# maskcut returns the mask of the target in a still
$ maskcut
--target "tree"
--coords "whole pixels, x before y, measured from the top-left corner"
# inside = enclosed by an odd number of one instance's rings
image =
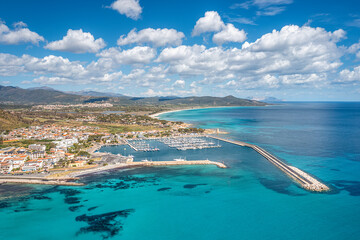
[[[81,151],[76,155],[81,156],[90,157],[90,154],[88,152],[84,151]]]

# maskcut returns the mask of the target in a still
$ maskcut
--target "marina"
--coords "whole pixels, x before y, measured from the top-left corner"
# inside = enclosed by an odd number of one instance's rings
[[[159,148],[153,147],[150,146],[150,144],[143,140],[125,140],[126,144],[130,146],[133,150],[137,151],[150,152],[159,151]]]
[[[218,148],[222,146],[212,141],[210,141],[202,137],[171,137],[167,138],[162,138],[158,140],[171,148],[175,148],[178,150],[183,150],[181,151],[188,150],[200,149],[213,148]]]

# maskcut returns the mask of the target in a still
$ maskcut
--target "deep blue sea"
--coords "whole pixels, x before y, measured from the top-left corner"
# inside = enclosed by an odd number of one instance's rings
[[[182,240],[186,239],[227,240],[233,239],[274,240],[287,239],[360,240],[360,103],[282,103],[284,104],[262,107],[237,107],[188,110],[160,115],[161,119],[185,121],[204,128],[219,128],[228,132],[224,137],[250,142],[259,145],[288,163],[316,176],[332,188],[330,193],[313,193],[301,189],[279,170],[251,149],[219,141],[221,148],[197,150],[178,151],[153,140],[148,143],[160,148],[159,152],[147,153],[135,152],[126,146],[103,147],[101,151],[134,155],[135,160],[170,160],[181,157],[196,160],[208,159],[223,162],[228,165],[229,169],[220,169],[214,166],[191,166],[140,168],[113,171],[89,176],[82,180],[88,185],[81,187],[59,187],[24,185],[0,185],[0,239],[121,239]]]

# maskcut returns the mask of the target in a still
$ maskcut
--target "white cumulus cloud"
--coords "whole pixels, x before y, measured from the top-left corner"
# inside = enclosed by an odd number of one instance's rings
[[[216,11],[208,11],[204,14],[206,15],[198,20],[192,32],[192,36],[197,36],[207,32],[217,32],[221,30],[221,29],[225,27],[225,25],[220,16]]]
[[[356,82],[360,83],[360,66],[356,66],[358,67],[354,67],[353,70],[345,69],[340,72],[340,78],[339,82],[343,82],[344,83],[348,82],[353,83],[351,82]]]
[[[91,53],[95,53],[106,46],[105,41],[101,38],[95,39],[93,35],[89,32],[85,32],[81,29],[79,30],[75,30],[69,29],[66,36],[64,36],[62,40],[54,41],[47,44],[44,48],[52,50],[64,51],[76,53],[84,53],[88,52]]]
[[[352,45],[348,48],[348,52],[354,54],[356,54],[356,57],[359,58],[360,58],[360,40],[359,42]]]
[[[185,81],[183,80],[177,80],[173,83],[172,87],[173,85],[173,88],[184,88],[185,86]]]
[[[229,23],[226,26],[221,32],[216,33],[213,37],[213,42],[214,42],[219,45],[221,45],[228,42],[236,42],[240,43],[246,40],[246,33],[244,30],[240,30],[235,27],[234,26],[234,25]]]
[[[136,43],[148,43],[156,47],[168,45],[180,45],[182,42],[182,38],[186,37],[185,36],[182,32],[178,32],[177,30],[164,28],[165,29],[158,29],[149,28],[141,30],[137,33],[136,29],[131,30],[127,35],[123,35],[118,39],[117,44],[121,46],[124,45]]]
[[[122,50],[118,48],[111,48],[104,50],[97,55],[101,57],[103,58],[107,58],[113,60],[115,63],[120,64],[145,64],[150,62],[156,55],[156,50],[147,46],[137,46],[131,49],[123,50]]]
[[[119,13],[128,17],[134,20],[138,20],[139,19],[142,12],[142,8],[139,3],[139,0],[116,0],[116,1],[112,3],[110,7],[115,10],[119,12]]]
[[[334,32],[328,32],[322,28],[313,28],[306,26],[301,27],[293,25],[289,25],[283,27],[280,31],[276,30],[262,36],[254,42],[247,42],[243,44],[242,48],[233,47],[229,48],[216,47],[208,48],[202,45],[170,47],[164,49],[159,55],[156,61],[168,64],[168,73],[178,74],[182,76],[204,76],[202,83],[209,84],[216,82],[243,81],[262,83],[267,86],[279,86],[282,84],[303,84],[313,82],[318,82],[324,79],[323,74],[336,71],[342,64],[340,59],[345,52],[335,44],[346,34],[341,29]]]
[[[274,30],[260,37],[254,41],[244,42],[241,47],[225,46],[208,47],[204,45],[191,45],[167,46],[158,53],[156,48],[149,46],[136,46],[132,48],[126,48],[114,47],[103,50],[96,54],[97,59],[89,63],[69,60],[68,58],[51,55],[39,58],[28,55],[17,56],[0,52],[0,76],[12,76],[33,76],[33,82],[41,84],[61,84],[65,83],[106,85],[115,89],[121,86],[136,94],[152,89],[148,94],[165,95],[194,95],[204,91],[201,87],[207,86],[213,88],[219,87],[216,94],[252,91],[268,88],[272,90],[305,88],[305,87],[318,88],[329,86],[333,84],[360,84],[360,67],[340,69],[343,55],[360,51],[357,43],[346,49],[338,42],[346,36],[346,32],[340,29],[335,31],[328,31],[322,28],[315,28],[308,26],[287,25],[278,30]],[[224,43],[231,41],[241,41],[240,37],[236,38],[227,35],[217,38],[215,33],[213,42]],[[150,43],[150,40],[136,37],[134,43]],[[231,28],[229,24],[221,29],[218,33],[227,33],[226,28]]]
[[[5,23],[0,21],[0,43],[5,44],[10,44],[8,45],[14,44],[25,43],[29,42],[33,44],[37,44],[42,41],[44,41],[44,38],[35,32],[30,31],[27,27],[26,29],[26,24],[22,22],[15,23],[14,25],[14,29],[9,29],[9,28]]]

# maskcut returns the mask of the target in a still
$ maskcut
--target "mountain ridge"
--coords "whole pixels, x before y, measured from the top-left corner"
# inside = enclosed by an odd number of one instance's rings
[[[37,105],[40,104],[74,104],[96,102],[108,102],[117,105],[157,105],[200,106],[263,106],[267,104],[259,101],[240,98],[235,97],[231,95],[224,97],[202,96],[176,97],[178,96],[152,97],[138,97],[120,96],[118,97],[104,96],[99,92],[93,92],[97,96],[79,95],[72,93],[67,93],[46,87],[25,89],[19,87],[5,86],[0,86],[0,103],[11,104]],[[88,94],[87,90],[84,94]]]

